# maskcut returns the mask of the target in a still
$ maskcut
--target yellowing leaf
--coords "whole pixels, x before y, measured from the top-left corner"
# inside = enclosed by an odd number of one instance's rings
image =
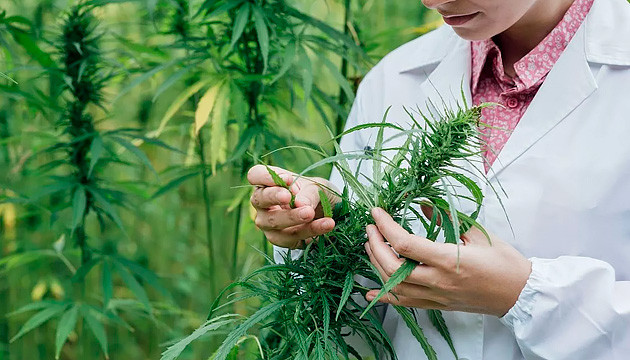
[[[38,301],[42,299],[46,292],[48,287],[45,281],[41,280],[33,287],[33,288],[31,292],[31,297],[33,301]]]
[[[161,120],[158,129],[151,133],[149,137],[158,137],[164,130],[168,122],[177,112],[189,98],[199,91],[213,79],[204,79],[192,85],[183,92],[175,99],[171,105],[167,110],[165,114]]]
[[[211,134],[209,146],[211,150],[210,155],[210,162],[213,173],[216,172],[216,165],[221,162],[225,161],[227,158],[227,123],[230,106],[230,86],[222,86],[217,98],[211,117]]]
[[[223,83],[224,82],[220,82],[208,89],[199,102],[195,114],[195,134],[198,134],[200,130],[208,121],[214,107],[216,103],[217,97],[222,87]]]

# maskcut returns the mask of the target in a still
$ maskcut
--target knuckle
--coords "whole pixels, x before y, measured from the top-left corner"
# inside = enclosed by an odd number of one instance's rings
[[[398,264],[394,265],[395,264],[388,264],[384,265],[383,269],[388,277],[390,277],[396,272],[398,268]]]
[[[262,228],[264,225],[264,223],[259,214],[258,213],[254,220],[255,226],[258,228]]]
[[[260,203],[259,197],[257,196],[257,192],[255,192],[251,195],[250,199],[250,203],[255,207],[259,207]]]
[[[406,296],[407,294],[407,292],[404,286],[400,285],[396,285],[392,290],[393,293],[399,295]]]
[[[407,238],[403,238],[397,242],[393,246],[394,250],[399,254],[405,256],[409,255],[412,248],[411,241],[413,241]]]
[[[296,227],[288,229],[287,233],[291,236],[296,236],[300,233],[300,229]]]
[[[278,216],[274,214],[269,214],[267,217],[266,222],[267,224],[266,225],[271,229],[278,229],[279,227],[279,223]]]

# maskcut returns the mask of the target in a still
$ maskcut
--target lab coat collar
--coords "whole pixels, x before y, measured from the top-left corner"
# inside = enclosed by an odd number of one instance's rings
[[[616,65],[630,65],[630,25],[626,21],[630,16],[630,7],[625,0],[596,0],[588,16],[554,67],[550,72],[537,94],[488,173],[488,178],[492,179],[523,154],[532,146],[558,125],[598,88],[589,63]],[[462,106],[462,93],[467,106],[472,103],[469,83],[471,68],[471,57],[470,42],[462,39],[448,26],[443,26],[426,38],[421,47],[414,50],[416,54],[404,58],[400,72],[410,76],[425,74],[426,80],[419,85],[421,93],[434,104],[433,108]],[[481,166],[480,161],[475,167],[479,171]],[[426,49],[437,49],[432,52]]]
[[[589,14],[585,20],[586,32],[586,42],[585,47],[586,57],[589,62],[625,66],[630,66],[630,24],[627,20],[630,13],[630,6],[626,0],[595,0]],[[404,59],[399,68],[400,73],[414,71],[440,62],[453,51],[457,51],[459,46],[467,41],[460,38],[450,26],[445,25],[426,35],[421,47],[417,47],[413,53]]]

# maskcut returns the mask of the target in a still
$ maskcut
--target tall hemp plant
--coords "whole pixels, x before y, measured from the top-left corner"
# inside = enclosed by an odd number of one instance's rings
[[[190,335],[167,349],[163,354],[162,360],[176,359],[188,344],[206,334],[228,331],[228,335],[211,358],[218,360],[230,359],[246,339],[254,339],[258,342],[260,359],[337,359],[364,358],[346,337],[351,334],[360,337],[377,359],[396,359],[396,353],[374,307],[376,300],[367,305],[361,300],[369,290],[359,278],[369,279],[381,285],[382,289],[377,299],[390,291],[407,277],[418,263],[409,259],[384,283],[362,248],[366,237],[365,227],[373,222],[370,209],[378,206],[390,213],[399,224],[411,232],[414,221],[422,224],[426,238],[435,241],[441,233],[447,243],[459,244],[460,235],[473,226],[485,231],[476,221],[483,199],[482,191],[471,177],[485,181],[484,174],[471,172],[466,166],[478,155],[481,144],[479,121],[482,107],[449,109],[425,115],[408,112],[412,122],[406,129],[385,121],[386,114],[382,123],[358,125],[340,135],[368,129],[377,129],[374,148],[363,152],[344,153],[337,147],[337,155],[327,156],[323,150],[319,154],[325,158],[306,168],[302,174],[324,165],[333,164],[343,177],[345,185],[340,202],[333,208],[324,192],[320,192],[324,214],[335,219],[336,225],[333,231],[314,240],[297,256],[290,251],[285,255],[283,264],[268,264],[227,287],[213,303],[207,322]],[[428,359],[437,360],[437,355],[418,324],[413,309],[394,306],[411,331]],[[260,298],[262,305],[253,315],[247,316],[225,312],[232,304],[253,298]],[[454,358],[458,358],[448,329],[439,310],[428,310],[428,317],[451,348]],[[460,201],[474,203],[477,210],[468,214],[459,210]],[[279,186],[288,186],[270,167],[269,172]],[[421,206],[431,206],[433,215],[429,218],[417,209]],[[371,164],[372,170],[369,179],[361,168],[363,162]],[[397,138],[405,139],[400,147],[384,145]],[[396,134],[387,140],[384,136],[386,127]],[[360,163],[356,169],[350,167],[348,159]]]
[[[59,67],[50,69],[50,76],[62,76],[65,85],[62,92],[64,109],[56,126],[58,132],[53,138],[56,142],[40,151],[33,159],[44,158],[48,161],[36,169],[35,173],[43,176],[39,181],[47,183],[34,194],[27,194],[19,199],[46,209],[61,235],[50,250],[30,251],[13,255],[0,260],[0,266],[4,272],[34,261],[51,261],[63,264],[71,291],[63,291],[64,297],[57,299],[46,298],[24,306],[10,314],[14,316],[35,311],[10,341],[15,341],[54,318],[58,318],[55,336],[55,358],[59,358],[64,345],[75,328],[80,335],[80,353],[83,358],[94,356],[89,347],[88,334],[94,337],[107,359],[109,355],[106,327],[113,324],[133,331],[120,312],[136,313],[153,319],[153,308],[142,282],[148,284],[167,297],[169,293],[160,283],[156,274],[116,253],[111,247],[105,247],[97,228],[103,233],[114,225],[125,238],[124,225],[117,208],[131,208],[130,195],[117,188],[116,180],[107,176],[115,166],[134,166],[125,154],[130,154],[155,173],[146,155],[131,142],[138,139],[163,147],[173,149],[158,140],[143,138],[137,129],[123,128],[104,130],[99,129],[102,120],[96,118],[100,112],[106,112],[104,89],[113,74],[107,69],[99,44],[100,34],[93,14],[94,6],[82,1],[70,9],[64,19],[61,35],[58,41]],[[138,300],[132,302],[116,298],[113,285],[118,278]],[[101,269],[98,285],[92,283],[94,276],[89,276],[97,266]],[[76,252],[66,247],[65,242],[71,240],[79,250],[77,262],[74,256]],[[95,294],[92,290],[95,286],[102,290]]]
[[[167,63],[154,66],[131,82],[128,90],[161,72],[169,74],[157,89],[154,97],[155,101],[183,82],[186,86],[174,99],[164,113],[156,130],[148,135],[154,138],[160,136],[168,129],[176,115],[187,114],[182,110],[192,107],[195,113],[189,112],[191,132],[199,159],[199,166],[185,166],[154,194],[159,196],[173,189],[190,179],[200,175],[207,220],[206,229],[209,269],[214,275],[217,258],[210,218],[211,195],[207,190],[206,179],[219,174],[229,175],[240,184],[255,160],[271,150],[298,143],[309,148],[317,147],[313,143],[296,138],[284,129],[283,121],[306,122],[307,107],[315,110],[331,129],[335,127],[331,120],[338,112],[345,118],[348,112],[335,98],[314,81],[314,66],[320,65],[325,68],[333,82],[341,86],[347,98],[353,99],[353,90],[336,65],[329,59],[332,54],[339,54],[357,67],[356,58],[362,59],[362,51],[348,36],[323,22],[304,13],[283,0],[231,0],[205,1],[196,8],[186,0],[171,0],[173,19],[166,33],[177,36],[171,47],[174,54],[180,54]],[[241,223],[250,188],[242,188],[227,209],[235,214],[231,254],[232,276],[236,276]],[[268,161],[279,165],[286,160],[281,154],[273,154]],[[262,241],[263,247],[267,252],[267,241]]]

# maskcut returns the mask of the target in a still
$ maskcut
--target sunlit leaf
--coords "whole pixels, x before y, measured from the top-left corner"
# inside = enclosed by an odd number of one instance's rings
[[[25,334],[29,332],[38,327],[50,319],[59,315],[67,308],[68,304],[51,303],[47,303],[45,307],[41,311],[37,313],[27,320],[18,332],[9,342],[13,342],[21,337]]]
[[[59,359],[62,348],[69,336],[73,329],[75,328],[77,321],[79,306],[73,306],[63,314],[57,326],[55,340],[55,359]]]
[[[81,310],[85,323],[90,330],[96,338],[102,350],[105,355],[106,359],[109,359],[108,347],[108,343],[105,328],[102,322],[100,321],[93,315],[88,307],[84,306]]]

